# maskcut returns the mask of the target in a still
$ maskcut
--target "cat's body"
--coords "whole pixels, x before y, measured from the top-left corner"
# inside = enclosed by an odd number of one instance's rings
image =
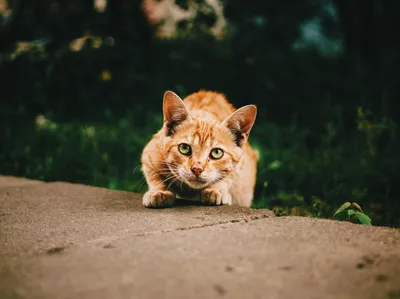
[[[251,206],[256,178],[257,154],[251,147],[247,140],[256,117],[256,109],[255,105],[249,105],[237,110],[230,104],[222,94],[208,91],[201,91],[191,94],[182,101],[175,93],[167,91],[164,96],[164,125],[145,147],[142,154],[142,167],[149,189],[143,197],[143,204],[148,207],[163,207],[172,205],[177,197],[201,201],[206,204],[232,204],[244,206]]]

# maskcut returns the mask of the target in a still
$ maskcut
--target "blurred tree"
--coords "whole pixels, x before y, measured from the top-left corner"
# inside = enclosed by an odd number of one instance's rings
[[[345,50],[350,61],[356,62],[356,66],[354,69],[354,79],[362,81],[363,86],[368,87],[364,99],[371,108],[381,115],[385,115],[396,117],[400,111],[400,106],[398,101],[389,101],[388,98],[395,98],[399,96],[397,85],[397,79],[400,74],[398,66],[400,62],[398,53],[400,52],[400,40],[397,29],[399,24],[397,13],[400,8],[400,2],[388,0],[369,0],[365,1],[357,0],[352,1],[338,0],[333,0],[339,12],[341,26],[345,42]]]

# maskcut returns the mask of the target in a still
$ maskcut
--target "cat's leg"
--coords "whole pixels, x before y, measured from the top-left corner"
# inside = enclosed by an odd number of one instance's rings
[[[143,165],[143,172],[145,176],[149,189],[143,196],[143,206],[150,208],[162,208],[171,206],[174,204],[176,197],[175,193],[171,192],[172,191],[167,190],[167,186],[162,179],[158,174],[147,167]]]
[[[229,185],[225,182],[219,182],[219,183],[211,185],[204,189],[201,193],[201,200],[203,204],[210,205],[232,205],[232,197],[230,193],[229,192]]]

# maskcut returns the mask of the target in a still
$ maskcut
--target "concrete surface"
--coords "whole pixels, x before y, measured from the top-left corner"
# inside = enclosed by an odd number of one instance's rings
[[[47,183],[0,176],[0,298],[61,298],[304,298],[400,298],[400,230],[381,227],[370,227],[343,222],[299,217],[274,217],[270,211],[225,206],[215,207],[203,207],[184,203],[174,208],[155,210],[142,208],[140,195],[66,183]]]

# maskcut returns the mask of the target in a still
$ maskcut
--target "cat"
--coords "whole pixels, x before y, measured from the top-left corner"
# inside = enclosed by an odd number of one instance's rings
[[[172,206],[177,198],[183,198],[199,201],[206,205],[236,205],[249,207],[252,203],[256,177],[258,154],[249,144],[248,139],[256,118],[257,110],[256,105],[248,105],[236,110],[223,94],[213,91],[201,90],[189,95],[183,100],[175,93],[171,91],[166,91],[163,99],[163,112],[164,122],[162,127],[152,138],[143,150],[141,158],[142,170],[148,186],[148,190],[143,197],[143,206],[151,208],[160,208]]]

